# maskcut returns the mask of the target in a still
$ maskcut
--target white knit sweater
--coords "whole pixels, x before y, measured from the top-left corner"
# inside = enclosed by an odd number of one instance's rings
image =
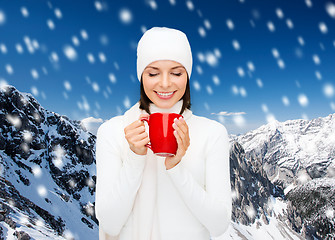
[[[139,109],[139,103],[137,103],[123,115],[115,117],[104,123],[98,130],[96,148],[97,183],[96,188],[96,202],[95,209],[100,228],[100,239],[141,240],[205,240],[222,235],[230,225],[231,211],[231,196],[229,166],[229,144],[227,131],[223,125],[215,121],[194,115],[187,109],[182,113],[189,128],[190,146],[180,163],[170,170],[166,170],[164,163],[165,158],[156,156],[148,149],[147,155],[141,156],[131,151],[124,135],[124,128],[131,123],[138,119],[143,110]],[[151,103],[150,107],[151,113],[158,112],[172,112],[179,113],[182,105],[182,99],[170,109],[160,109]]]

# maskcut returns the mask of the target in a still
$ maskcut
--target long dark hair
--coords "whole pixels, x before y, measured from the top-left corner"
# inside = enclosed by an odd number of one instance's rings
[[[149,115],[150,113],[151,115],[149,107],[152,102],[147,96],[144,90],[143,81],[142,77],[141,76],[140,97],[140,104],[139,108],[146,111]],[[187,83],[185,92],[183,96],[180,100],[182,99],[183,101],[183,105],[179,114],[182,114],[185,110],[186,109],[191,109],[191,102],[190,89],[189,78],[187,75]]]

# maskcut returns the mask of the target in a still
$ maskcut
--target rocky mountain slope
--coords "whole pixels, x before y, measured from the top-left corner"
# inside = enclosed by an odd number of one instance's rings
[[[1,172],[0,209],[1,217],[0,228],[3,236],[19,236],[21,231],[34,239],[96,239],[98,226],[94,214],[95,168],[95,136],[81,129],[80,122],[72,121],[65,117],[44,109],[30,94],[21,93],[13,87],[8,87],[0,90],[0,168]]]
[[[335,113],[326,117],[309,120],[290,120],[282,123],[275,121],[240,136],[232,136],[232,140],[240,143],[245,150],[247,156],[257,159],[261,162],[268,177],[273,183],[280,184],[285,188],[290,187],[288,190],[294,185],[306,182],[311,179],[326,177],[331,178],[335,177]]]

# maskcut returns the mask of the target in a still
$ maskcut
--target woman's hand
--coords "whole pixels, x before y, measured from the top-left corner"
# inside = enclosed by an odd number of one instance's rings
[[[148,135],[145,131],[145,127],[144,122],[140,120],[142,117],[146,117],[150,115],[148,114],[141,114],[138,120],[135,121],[129,125],[125,128],[124,129],[125,137],[128,142],[130,149],[135,153],[139,155],[146,155],[147,153],[147,149],[148,149],[145,145],[149,143],[150,141]]]
[[[166,169],[168,170],[172,168],[178,164],[186,153],[187,150],[190,144],[189,131],[188,126],[185,121],[184,118],[180,118],[174,120],[173,128],[175,129],[174,134],[176,138],[178,146],[176,154],[174,157],[166,157],[165,162]]]

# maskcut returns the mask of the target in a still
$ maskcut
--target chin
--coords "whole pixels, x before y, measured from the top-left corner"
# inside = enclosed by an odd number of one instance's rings
[[[163,102],[160,98],[155,104],[156,106],[160,108],[164,108],[168,109],[173,107],[177,102],[178,101],[172,101],[174,100],[165,101],[165,103],[163,99]]]

